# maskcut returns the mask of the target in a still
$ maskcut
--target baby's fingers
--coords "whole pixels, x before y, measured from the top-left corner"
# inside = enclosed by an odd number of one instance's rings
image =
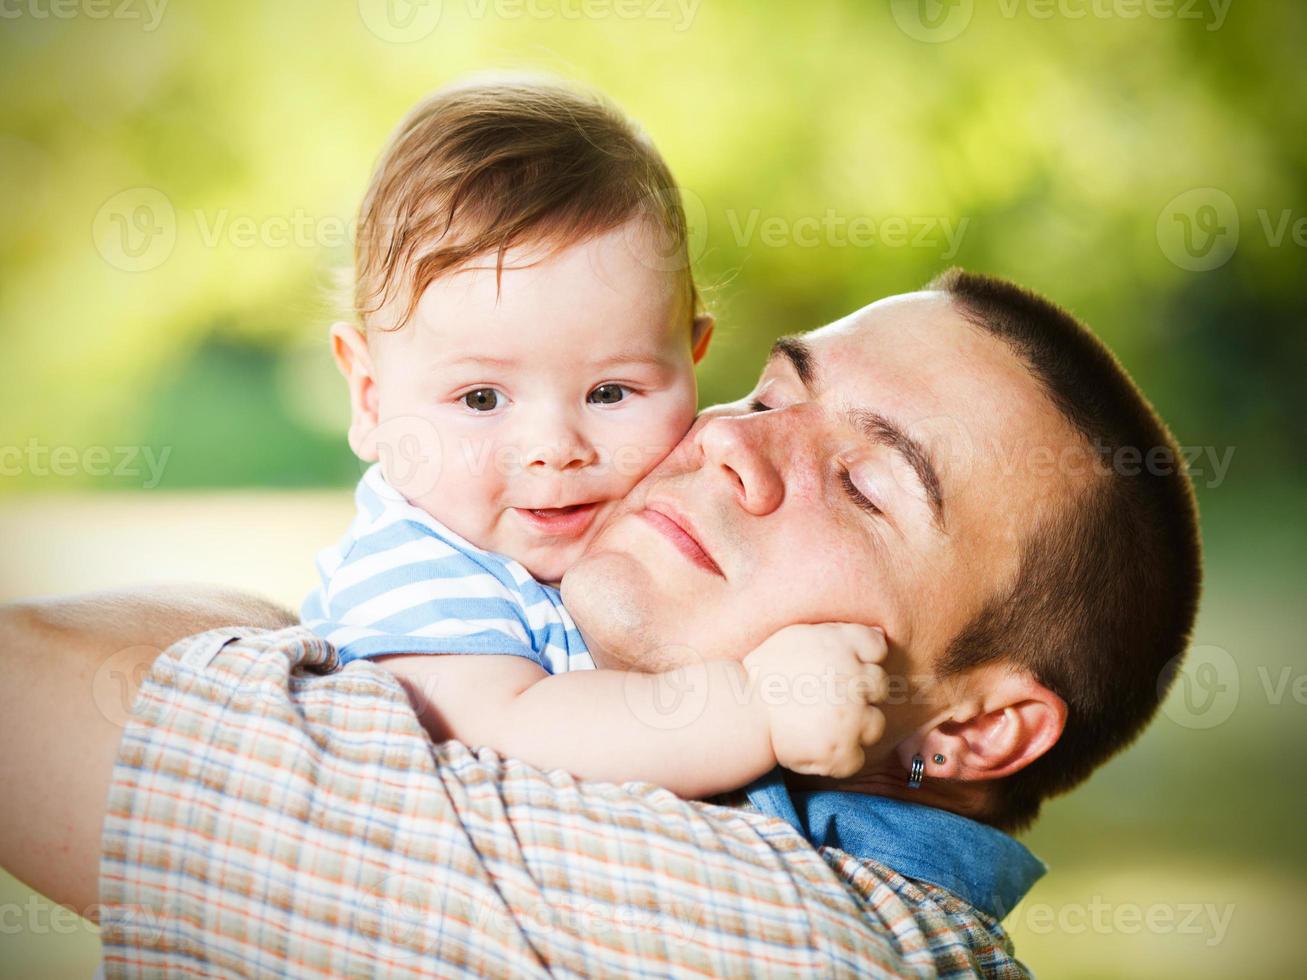
[[[886,657],[888,650],[885,634],[881,628],[849,623],[843,625],[846,640],[860,662],[867,664],[881,663]]]
[[[851,693],[854,699],[867,704],[877,704],[886,700],[889,694],[889,675],[880,664],[862,664],[857,672],[852,678],[853,689]]]
[[[884,714],[879,708],[869,705],[864,712],[860,741],[863,746],[870,746],[879,742],[884,733],[886,721]]]
[[[849,778],[858,774],[865,765],[866,757],[861,747],[851,746],[845,751],[840,753],[824,774],[830,777],[840,779]]]

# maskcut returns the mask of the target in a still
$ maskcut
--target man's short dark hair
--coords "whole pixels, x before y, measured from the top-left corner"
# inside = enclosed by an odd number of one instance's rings
[[[1111,756],[1133,741],[1156,712],[1190,637],[1200,591],[1201,556],[1195,499],[1176,442],[1161,419],[1106,346],[1069,312],[1006,280],[950,269],[926,288],[945,292],[961,315],[976,327],[1004,341],[1021,358],[1063,417],[1082,435],[1098,458],[1092,483],[1025,537],[1015,580],[991,597],[951,642],[936,669],[944,677],[996,661],[1021,666],[1066,702],[1068,713],[1063,735],[1051,749],[1024,769],[994,784],[985,819],[1008,830],[1020,829],[1036,817],[1043,800],[1074,787]]]

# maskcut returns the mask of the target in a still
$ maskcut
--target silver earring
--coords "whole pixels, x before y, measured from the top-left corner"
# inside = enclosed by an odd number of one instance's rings
[[[937,753],[933,757],[933,762],[938,765],[939,764],[943,764],[946,760],[944,755]]]
[[[924,758],[919,754],[912,757],[911,764],[911,768],[907,783],[908,789],[917,789],[921,787],[923,781],[925,762]]]

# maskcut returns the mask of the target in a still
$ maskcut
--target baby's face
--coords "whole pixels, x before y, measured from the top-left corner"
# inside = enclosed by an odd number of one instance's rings
[[[358,399],[351,439],[360,455],[379,460],[392,486],[474,545],[516,558],[540,581],[556,582],[577,559],[620,499],[675,446],[694,419],[697,396],[693,365],[706,344],[694,345],[683,278],[657,250],[657,240],[640,221],[631,223],[526,265],[540,254],[509,252],[498,287],[493,258],[438,280],[424,291],[413,319],[396,332],[372,331],[367,341],[375,386],[371,435],[361,433]]]

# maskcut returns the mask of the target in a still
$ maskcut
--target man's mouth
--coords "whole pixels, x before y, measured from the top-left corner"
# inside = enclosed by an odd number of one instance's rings
[[[659,503],[650,505],[638,512],[638,516],[660,533],[684,556],[693,563],[713,575],[725,578],[723,571],[701,543],[692,523],[683,515],[670,506]]]
[[[527,524],[543,534],[561,537],[575,537],[585,532],[593,521],[600,505],[600,501],[550,508],[513,508]]]

